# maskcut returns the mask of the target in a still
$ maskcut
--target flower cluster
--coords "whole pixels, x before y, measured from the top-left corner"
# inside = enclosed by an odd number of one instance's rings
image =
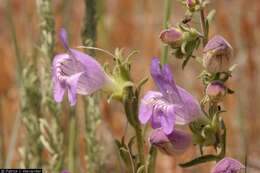
[[[158,58],[153,58],[151,62],[150,73],[158,91],[148,90],[139,102],[139,95],[143,85],[147,80],[143,80],[137,85],[132,81],[130,73],[131,65],[128,60],[132,54],[128,55],[124,60],[122,51],[117,49],[114,55],[110,53],[114,58],[115,66],[112,72],[102,67],[99,62],[92,57],[84,53],[69,47],[66,32],[63,28],[60,33],[61,41],[67,52],[55,56],[52,67],[53,95],[56,102],[61,102],[67,90],[69,101],[72,106],[76,105],[77,94],[89,95],[100,90],[106,90],[110,95],[109,100],[114,99],[122,103],[129,124],[134,128],[136,134],[127,144],[124,135],[121,140],[115,140],[121,157],[128,169],[134,172],[143,172],[151,168],[149,167],[151,160],[155,160],[155,154],[148,157],[149,160],[145,161],[144,142],[142,125],[150,123],[152,130],[149,137],[150,149],[149,153],[153,153],[153,149],[159,149],[161,152],[171,156],[184,153],[191,144],[197,145],[202,155],[190,161],[179,165],[183,167],[187,167],[213,160],[217,163],[210,173],[236,173],[245,168],[240,162],[225,155],[226,151],[226,127],[223,118],[219,115],[224,111],[219,103],[223,100],[226,95],[234,92],[226,86],[226,82],[232,75],[231,61],[233,54],[233,50],[230,44],[221,36],[217,35],[208,40],[209,31],[210,15],[205,19],[203,10],[206,5],[205,1],[189,0],[181,0],[188,12],[188,17],[192,19],[193,14],[200,11],[202,27],[200,31],[194,27],[190,26],[187,22],[183,22],[176,27],[172,27],[163,30],[160,34],[160,38],[162,42],[170,47],[173,55],[177,58],[183,60],[183,69],[190,59],[198,59],[204,69],[200,76],[204,86],[204,97],[199,103],[195,97],[183,88],[177,85],[175,81],[169,65],[166,63],[162,64]],[[214,147],[216,154],[204,155],[203,147]],[[189,126],[190,132],[182,130],[180,126]],[[198,56],[201,44],[203,51],[200,57]],[[136,150],[131,149],[136,139]],[[137,149],[138,154],[134,154]]]

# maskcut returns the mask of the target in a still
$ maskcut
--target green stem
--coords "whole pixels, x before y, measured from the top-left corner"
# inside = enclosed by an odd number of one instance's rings
[[[170,17],[172,5],[172,0],[165,0],[164,3],[164,14],[163,25],[163,29],[167,29],[168,28],[168,24]],[[164,45],[163,48],[163,54],[161,62],[162,64],[166,64],[168,61],[168,45]]]
[[[136,135],[137,142],[138,154],[138,155],[140,159],[140,165],[145,165],[144,152],[144,143],[143,139],[142,130],[140,124],[139,124],[134,127]]]
[[[149,153],[148,159],[147,172],[148,173],[155,173],[156,162],[157,150],[155,147],[151,146]]]
[[[68,167],[69,171],[74,172],[75,172],[75,158],[76,160],[75,155],[76,155],[75,151],[76,135],[76,121],[75,112],[75,108],[71,108],[70,122],[69,127],[69,138],[68,155]]]
[[[207,43],[208,39],[208,35],[206,27],[206,23],[205,18],[204,10],[203,7],[200,11],[200,19],[201,29],[203,33],[203,48]],[[199,0],[196,0],[197,3],[199,3]]]

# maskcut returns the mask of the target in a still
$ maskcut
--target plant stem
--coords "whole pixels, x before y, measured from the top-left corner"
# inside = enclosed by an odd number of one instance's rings
[[[165,0],[164,3],[164,14],[163,25],[163,29],[167,29],[168,28],[168,24],[170,17],[172,5],[172,0]],[[168,61],[168,45],[164,45],[163,48],[163,54],[161,62],[162,64],[166,64]]]
[[[149,153],[148,159],[147,172],[148,173],[155,173],[156,162],[157,150],[154,146],[151,146]]]
[[[69,138],[68,155],[68,167],[69,171],[74,172],[75,172],[75,149],[76,133],[76,121],[75,112],[75,108],[71,108],[70,116],[69,133]]]
[[[203,33],[203,48],[207,43],[208,39],[208,35],[206,27],[205,16],[203,8],[200,10],[200,19],[201,29]],[[199,0],[196,0],[197,3],[199,3]]]
[[[138,155],[140,159],[140,163],[141,165],[145,165],[144,152],[144,143],[143,139],[142,130],[140,124],[139,124],[134,127],[136,135],[137,142],[138,154]]]

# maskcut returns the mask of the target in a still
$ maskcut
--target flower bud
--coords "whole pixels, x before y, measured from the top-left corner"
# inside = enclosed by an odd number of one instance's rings
[[[230,44],[221,36],[217,35],[218,36],[214,36],[207,44],[204,48],[203,53],[204,53],[203,58],[203,65],[209,73],[214,73],[227,71],[230,65],[230,59],[232,58],[233,50]]]
[[[206,93],[209,97],[212,100],[219,101],[224,97],[226,93],[226,89],[222,82],[218,81],[213,81],[213,82],[209,84],[206,88]]]
[[[171,133],[168,135],[165,134],[161,128],[159,128],[152,131],[152,133],[150,135],[150,143],[155,146],[162,152],[168,155],[172,155],[181,154],[188,148],[191,143],[191,136],[188,134],[182,131],[176,130],[176,129]]]
[[[186,6],[189,8],[194,8],[196,4],[196,0],[186,0]]]
[[[182,42],[183,34],[181,30],[177,28],[171,28],[169,29],[163,30],[160,34],[160,38],[162,41],[163,42],[172,46],[173,47],[180,47]]]
[[[245,166],[238,161],[234,159],[229,157],[226,157],[224,158],[217,163],[211,171],[211,173],[237,173],[241,172],[241,170],[245,169]]]

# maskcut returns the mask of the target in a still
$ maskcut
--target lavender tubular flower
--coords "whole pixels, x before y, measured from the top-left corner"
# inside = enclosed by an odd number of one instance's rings
[[[53,88],[53,92],[54,98],[56,102],[62,102],[64,94],[67,89],[68,92],[68,96],[70,103],[72,106],[76,104],[76,94],[88,95],[112,83],[111,79],[108,77],[101,66],[95,59],[88,55],[74,49],[69,48],[67,39],[67,35],[66,31],[62,28],[60,35],[61,40],[64,47],[68,52],[68,53],[59,54],[55,56],[53,61],[52,68],[53,72],[52,74]]]
[[[152,60],[151,70],[151,74],[156,84],[160,91],[161,92],[153,91],[148,91],[141,101],[139,112],[139,120],[143,125],[149,121],[154,129],[159,128],[163,129],[164,133],[168,134],[172,133],[175,124],[179,124],[183,125],[191,122],[200,116],[200,108],[198,103],[196,99],[192,95],[182,88],[176,85],[169,67],[168,65],[164,65],[161,70],[160,66],[160,62],[158,58]]]
[[[181,154],[190,146],[191,142],[191,136],[188,134],[182,131],[176,130],[172,131],[170,134],[166,135],[162,129],[160,128],[153,130],[150,136],[149,140],[151,144],[155,146],[162,152],[168,155],[172,155]]]
[[[218,36],[215,36],[208,42],[203,51],[204,52],[203,61],[203,65],[209,73],[214,73],[227,71],[230,65],[230,59],[232,58],[233,50],[230,44],[221,36],[217,35]]]
[[[232,158],[226,157],[225,158],[219,161],[211,171],[211,173],[240,173],[238,172],[242,170],[245,169],[245,166],[243,165],[238,161]]]

